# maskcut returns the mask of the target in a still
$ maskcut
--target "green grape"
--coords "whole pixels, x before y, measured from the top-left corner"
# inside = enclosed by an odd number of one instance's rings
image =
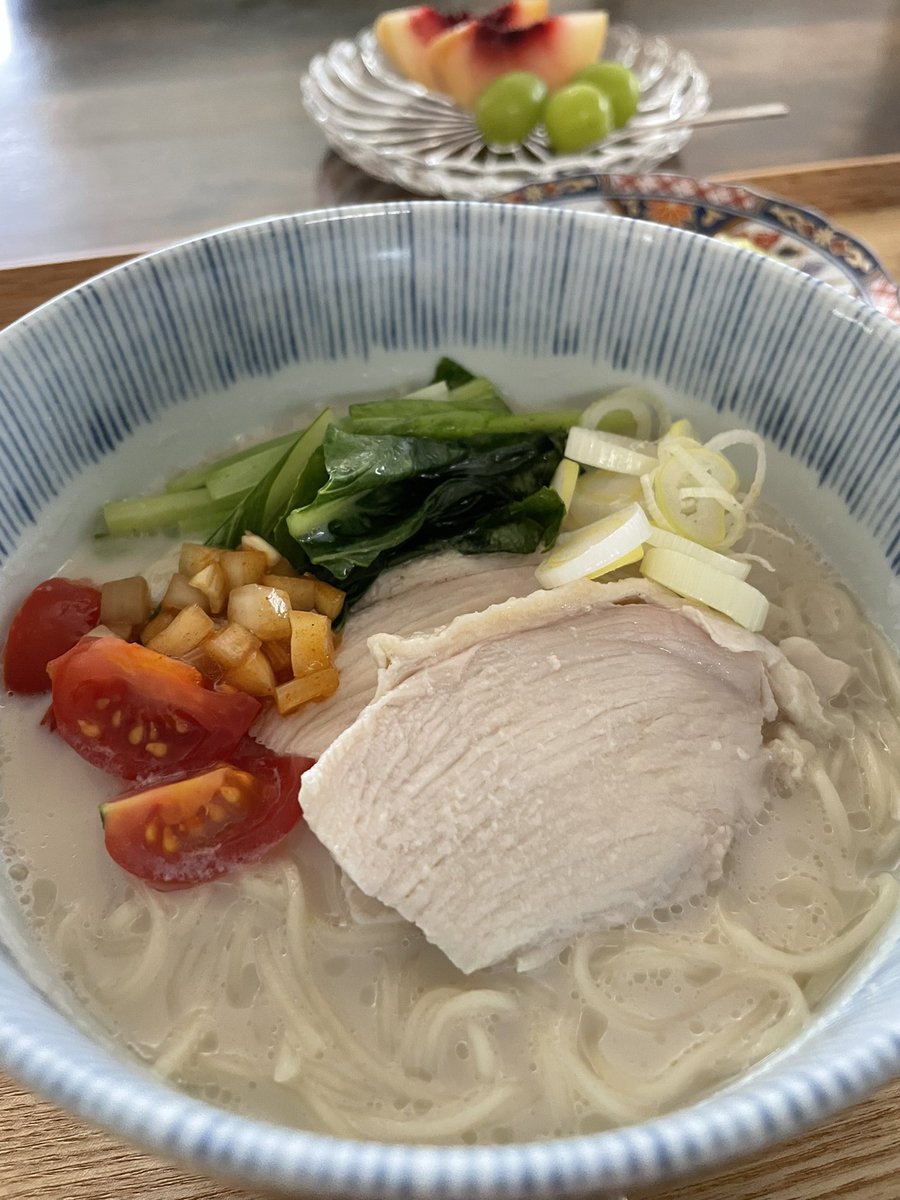
[[[543,119],[550,145],[555,153],[573,153],[591,146],[606,137],[614,127],[614,118],[612,106],[604,94],[590,84],[582,83],[571,83],[552,94],[545,105]]]
[[[595,87],[606,95],[612,106],[616,126],[620,127],[626,124],[637,110],[640,97],[640,84],[635,74],[622,64],[614,61],[596,62],[578,71],[571,82],[585,83]]]
[[[487,143],[503,145],[523,142],[537,123],[547,96],[547,87],[541,79],[528,72],[511,72],[496,79],[481,94],[476,103],[474,115],[480,132]]]

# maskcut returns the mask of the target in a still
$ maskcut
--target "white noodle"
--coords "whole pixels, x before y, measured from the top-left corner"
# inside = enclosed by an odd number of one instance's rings
[[[900,759],[900,732],[890,706],[900,704],[900,670],[882,639],[861,621],[854,601],[818,569],[782,588],[781,559],[807,552],[800,543],[785,551],[786,534],[754,524],[753,562],[770,556],[779,574],[768,581],[779,634],[808,637],[858,672],[839,701],[849,732],[833,745],[810,743],[782,720],[776,734],[794,754],[795,776],[785,779],[785,805],[798,845],[811,838],[818,851],[759,881],[765,894],[751,906],[730,866],[718,895],[680,913],[578,938],[558,959],[525,976],[503,966],[466,981],[399,916],[386,911],[375,921],[356,920],[338,870],[311,838],[293,840],[289,850],[207,889],[161,896],[138,884],[127,898],[98,911],[79,898],[60,910],[48,934],[51,947],[110,1029],[128,1025],[128,1014],[143,1014],[131,1040],[165,1074],[198,1091],[221,1084],[234,1104],[275,1117],[349,1136],[411,1141],[490,1140],[498,1122],[518,1136],[544,1136],[636,1120],[695,1097],[752,1065],[794,1036],[897,907],[898,885],[890,874],[873,874],[900,859],[900,797],[892,757]],[[650,513],[663,525],[647,477],[641,481]],[[706,488],[687,489],[704,499]]]
[[[865,914],[828,944],[815,950],[799,953],[787,951],[766,944],[744,926],[731,919],[719,908],[719,921],[733,942],[745,954],[764,964],[783,969],[794,975],[831,969],[871,939],[897,908],[898,885],[893,876],[885,874],[875,879],[876,893],[875,901]]]

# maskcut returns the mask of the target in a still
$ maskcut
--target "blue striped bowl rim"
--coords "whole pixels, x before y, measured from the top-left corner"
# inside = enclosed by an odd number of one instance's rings
[[[517,360],[586,357],[615,369],[640,370],[744,420],[815,471],[825,487],[839,495],[895,575],[900,557],[894,464],[900,399],[900,330],[873,311],[775,262],[692,234],[595,214],[501,205],[401,202],[275,218],[222,230],[124,265],[63,295],[0,334],[0,562],[33,530],[46,506],[141,427],[160,420],[174,405],[248,379],[274,377],[288,364],[306,361],[364,364],[383,349],[437,354],[449,347],[498,348]],[[306,1133],[235,1116],[186,1097],[98,1046],[20,977],[9,958],[0,958],[0,1061],[24,1082],[76,1113],[169,1156],[262,1185],[323,1195],[465,1197],[559,1196],[598,1186],[612,1188],[660,1179],[760,1148],[834,1112],[900,1069],[900,952],[887,945],[865,981],[777,1061],[721,1093],[663,1118],[617,1131],[519,1146],[454,1148],[368,1144]],[[848,434],[845,395],[854,392],[880,398],[854,414]],[[615,296],[615,305],[596,304],[596,296]]]

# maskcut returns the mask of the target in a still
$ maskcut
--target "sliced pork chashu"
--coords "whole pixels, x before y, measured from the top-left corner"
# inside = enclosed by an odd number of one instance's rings
[[[578,583],[459,617],[440,632],[408,638],[376,636],[369,642],[380,668],[378,695],[305,776],[302,800],[307,822],[358,887],[412,920],[465,972],[568,939],[586,928],[608,927],[699,893],[719,874],[735,829],[758,812],[767,794],[763,725],[779,713],[773,686],[786,707],[818,709],[807,682],[767,641],[686,606],[643,580],[609,584]]]

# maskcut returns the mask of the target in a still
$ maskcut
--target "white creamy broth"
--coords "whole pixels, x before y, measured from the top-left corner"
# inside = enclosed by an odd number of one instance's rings
[[[850,663],[855,677],[833,704],[844,724],[829,744],[814,745],[779,727],[769,732],[783,742],[775,800],[734,840],[723,877],[702,898],[638,919],[631,927],[579,937],[549,963],[522,975],[506,964],[463,976],[417,929],[344,882],[328,854],[302,825],[267,861],[191,891],[159,894],[124,873],[105,854],[96,805],[121,789],[38,725],[46,700],[9,702],[4,711],[2,845],[12,884],[36,937],[85,1009],[119,1044],[190,1092],[238,1111],[299,1126],[376,1139],[445,1142],[494,1142],[592,1131],[662,1112],[717,1087],[791,1040],[855,962],[895,908],[897,888],[891,875],[900,847],[896,781],[890,761],[900,742],[891,710],[900,692],[897,667],[881,639],[809,546],[756,530],[747,548],[774,563],[774,575],[756,567],[750,579],[772,600],[768,637],[809,636],[825,653]],[[139,543],[130,560],[99,558],[89,546],[64,571],[103,580],[148,564],[165,544]],[[34,763],[41,762],[40,788],[35,787]]]

